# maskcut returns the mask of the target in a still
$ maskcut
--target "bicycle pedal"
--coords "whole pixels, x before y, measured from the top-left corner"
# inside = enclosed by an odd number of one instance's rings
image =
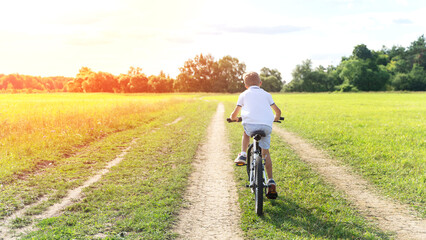
[[[244,185],[248,188],[249,186],[250,188],[249,184]]]
[[[276,199],[278,196],[277,192],[269,192],[271,193],[267,193],[266,196],[268,199]]]
[[[241,163],[236,163],[236,166],[245,166],[247,164]]]

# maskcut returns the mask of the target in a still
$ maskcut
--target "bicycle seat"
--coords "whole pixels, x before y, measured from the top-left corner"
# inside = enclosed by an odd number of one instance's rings
[[[261,137],[265,137],[266,135],[264,131],[262,130],[258,130],[253,132],[252,131],[251,137],[253,137],[257,135],[260,135]]]

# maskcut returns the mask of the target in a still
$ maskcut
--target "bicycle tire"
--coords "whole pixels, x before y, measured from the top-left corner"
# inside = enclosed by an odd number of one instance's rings
[[[264,184],[263,177],[262,160],[260,156],[256,156],[255,163],[255,210],[257,215],[259,216],[263,214],[263,196]]]
[[[253,159],[252,159],[254,155],[253,150],[253,144],[250,144],[247,151],[247,160],[246,167],[248,179],[249,183],[250,181],[250,175],[251,161],[253,161]]]

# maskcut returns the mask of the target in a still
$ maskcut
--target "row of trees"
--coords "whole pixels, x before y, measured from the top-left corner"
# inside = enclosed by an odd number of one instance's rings
[[[285,85],[280,72],[275,69],[270,69],[265,67],[260,70],[260,76],[263,83],[261,87],[270,92],[286,91],[291,92],[360,91],[376,91],[397,90],[426,91],[426,42],[424,36],[421,36],[408,47],[394,46],[390,49],[383,47],[380,51],[369,50],[365,44],[356,45],[351,56],[342,58],[340,65],[324,67],[320,66],[313,69],[311,60],[304,61],[293,70],[291,82]],[[174,79],[162,72],[158,75],[145,76],[141,68],[131,67],[127,74],[114,75],[106,72],[95,72],[87,67],[82,67],[75,78],[55,77],[43,78],[16,74],[0,75],[0,91],[9,91],[19,89],[27,89],[41,91],[96,92],[115,92],[126,93],[149,92],[239,92],[244,90],[243,76],[246,71],[246,65],[234,57],[226,56],[216,61],[213,56],[200,54],[186,61],[180,69],[180,74]]]
[[[72,78],[62,77],[46,77],[34,76],[15,74],[3,75],[5,74],[0,74],[0,91],[5,92],[15,92],[19,90],[25,90],[28,92],[38,91],[43,92],[47,92],[62,91],[67,83],[72,80]]]
[[[118,76],[104,72],[95,72],[87,67],[82,67],[74,79],[66,84],[65,90],[69,92],[115,92],[128,93],[151,92],[156,92],[160,93],[173,91],[173,80],[162,72],[157,76],[153,75],[148,77],[143,73],[141,68],[137,68],[131,67],[127,74],[121,74]]]
[[[0,91],[6,91],[27,89],[42,91],[91,92],[139,93],[142,92],[154,92],[158,93],[169,92],[239,92],[244,90],[243,76],[246,70],[246,65],[237,59],[230,56],[226,56],[216,61],[213,56],[200,54],[191,59],[187,60],[180,69],[180,74],[174,79],[162,72],[158,75],[154,75],[148,76],[143,73],[141,68],[137,68],[131,67],[127,74],[121,74],[117,76],[106,72],[95,72],[87,67],[82,67],[79,71],[75,78],[54,77],[46,78],[27,76],[16,74],[4,75],[0,75]],[[279,71],[275,69],[263,68],[259,74],[263,82],[262,86],[266,91],[279,92],[282,88],[283,84],[281,75]]]
[[[229,93],[240,92],[244,90],[243,76],[246,71],[246,65],[237,59],[230,56],[226,56],[216,61],[214,59],[211,55],[204,56],[201,54],[185,62],[184,67],[180,68],[181,72],[174,83],[174,90],[181,92],[227,92]],[[279,92],[282,88],[283,84],[281,74],[278,70],[264,67],[260,72],[260,77],[263,83],[262,86],[266,91]]]
[[[399,46],[394,46],[390,49],[384,47],[378,51],[370,51],[365,44],[355,46],[351,56],[347,57],[343,57],[341,63],[337,66],[328,66],[327,68],[320,66],[315,69],[312,68],[312,62],[307,60],[296,66],[292,74],[293,80],[283,88],[283,91],[296,92],[311,92],[338,91],[380,91],[395,90],[426,91],[426,44],[424,36],[421,36],[407,48]]]

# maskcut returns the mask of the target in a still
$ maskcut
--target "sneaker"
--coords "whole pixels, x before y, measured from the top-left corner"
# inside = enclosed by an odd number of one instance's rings
[[[246,159],[247,159],[246,157],[241,155],[242,154],[238,154],[238,157],[235,159],[234,164],[235,162],[237,166],[242,166],[246,165]]]
[[[273,179],[269,179],[268,184],[267,182],[268,190],[266,196],[269,199],[276,199],[278,195],[276,189],[276,184],[274,180]]]

